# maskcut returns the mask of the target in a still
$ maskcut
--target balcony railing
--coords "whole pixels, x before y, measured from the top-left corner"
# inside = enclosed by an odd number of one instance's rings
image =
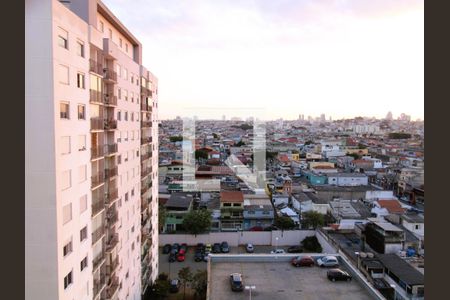
[[[104,120],[104,129],[107,130],[112,130],[117,129],[117,120],[113,119],[107,119],[109,120]]]
[[[93,103],[103,103],[102,95],[100,91],[90,89],[90,102]]]
[[[105,105],[116,106],[117,106],[117,96],[116,96],[112,94],[104,94],[103,100]]]
[[[144,137],[142,138],[141,139],[141,144],[145,144],[153,142],[152,141],[152,137]]]
[[[117,73],[115,71],[108,68],[104,68],[103,70],[104,80],[112,81],[117,82]]]
[[[104,209],[104,201],[96,201],[98,202],[93,202],[92,205],[92,216],[94,216],[98,214],[98,213]]]
[[[109,179],[115,176],[117,176],[118,172],[118,167],[113,167],[115,168],[105,169],[105,179]]]
[[[151,168],[144,168],[146,169],[142,169],[141,174],[141,178],[145,177],[149,174],[151,173]]]
[[[104,130],[105,123],[104,119],[96,117],[95,118],[91,118],[91,130]]]
[[[116,143],[111,144],[105,145],[105,155],[112,155],[117,153],[118,151],[118,144]]]
[[[103,274],[101,274],[100,277],[100,279],[94,279],[93,290],[93,299],[95,299],[99,293],[106,285],[106,276]]]
[[[104,156],[105,152],[105,145],[99,145],[99,146],[91,148],[91,159],[96,159]]]
[[[152,122],[148,120],[146,121],[141,121],[141,126],[146,128],[151,127],[152,127]]]
[[[111,252],[118,243],[119,239],[118,234],[116,233],[111,237],[109,241],[106,242],[106,252]]]
[[[105,193],[105,204],[110,204],[115,201],[118,197],[118,191],[117,187],[113,188],[110,188],[108,192]]]
[[[109,225],[111,225],[115,224],[118,220],[118,214],[115,210],[111,210],[107,212],[106,217]]]
[[[103,172],[99,172],[95,175],[91,176],[91,187],[94,188],[104,183],[105,177]]]
[[[117,269],[119,262],[118,257],[115,258],[115,259],[111,261],[107,269],[108,270],[108,274],[110,275],[114,273]]]
[[[145,102],[147,101],[142,101],[141,104],[141,110],[144,111],[148,111],[150,110],[150,106]]]
[[[102,225],[92,233],[92,244],[95,244],[98,240],[103,237],[105,233],[105,229],[103,225]]]
[[[151,152],[147,152],[143,154],[141,154],[141,162],[142,162],[150,158],[152,153]]]
[[[115,276],[114,276],[110,283],[107,287],[106,290],[106,299],[113,299],[118,290],[119,284],[118,278]]]
[[[99,74],[103,74],[103,68],[102,64],[93,59],[90,59],[89,62],[90,67],[89,68],[90,71]]]

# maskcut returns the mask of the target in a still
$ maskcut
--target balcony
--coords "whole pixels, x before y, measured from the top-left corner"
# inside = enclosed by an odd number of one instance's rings
[[[91,118],[91,130],[104,130],[105,122],[102,118],[94,117],[95,118]]]
[[[152,91],[147,88],[143,86],[141,86],[141,95],[144,97],[151,97],[152,95]]]
[[[104,145],[101,145],[91,148],[91,160],[97,159],[103,157],[105,153],[104,148],[105,150],[105,146]]]
[[[141,171],[141,178],[143,178],[150,174],[151,172],[151,168],[143,168]]]
[[[101,226],[93,232],[92,233],[92,244],[94,244],[102,238],[105,234],[105,229],[103,225]]]
[[[143,154],[142,153],[140,157],[141,161],[142,162],[150,158],[152,153],[153,152],[147,152]]]
[[[117,129],[117,120],[110,118],[112,119],[104,120],[104,129],[107,130],[113,130]]]
[[[108,106],[117,106],[117,96],[115,95],[111,92],[107,93],[106,92],[103,96],[103,103]]]
[[[113,167],[115,168],[105,169],[105,179],[109,179],[113,177],[117,176],[118,172],[118,167]]]
[[[116,200],[118,199],[118,192],[117,187],[113,188],[110,188],[108,192],[105,193],[105,204],[107,205],[111,204]]]
[[[112,252],[112,250],[117,246],[119,239],[117,232],[106,242],[106,248],[105,252],[108,253]]]
[[[101,274],[99,279],[94,279],[93,290],[93,299],[95,299],[101,291],[105,288],[106,284],[106,276],[103,274]]]
[[[112,143],[114,144],[109,144],[104,146],[104,151],[107,156],[113,155],[118,153],[118,144],[116,143]]]
[[[153,185],[150,183],[148,183],[141,186],[141,196],[145,194],[151,187]]]
[[[104,68],[103,71],[104,81],[107,83],[116,83],[117,81],[117,73],[113,70],[109,68]]]
[[[111,226],[115,224],[118,220],[118,214],[116,210],[114,209],[110,210],[109,210],[106,215],[106,218],[108,222],[108,225]]]
[[[102,104],[103,103],[102,94],[100,91],[90,89],[90,103],[98,104]]]
[[[119,282],[117,277],[115,275],[113,278],[106,288],[106,299],[113,299],[117,293],[119,285]]]
[[[92,207],[92,217],[96,216],[99,213],[103,210],[104,210],[104,201],[98,201],[98,199],[95,203],[93,198]]]
[[[107,274],[110,275],[111,275],[116,271],[119,264],[119,260],[117,256],[115,259],[111,261],[109,265],[107,267]]]
[[[150,106],[145,102],[147,101],[142,101],[141,104],[141,110],[144,111],[150,111]]]
[[[147,144],[152,142],[152,137],[145,137],[141,138],[141,144]]]
[[[93,59],[90,59],[89,62],[89,71],[93,72],[97,74],[102,75],[103,73],[103,68],[102,64]]]
[[[99,172],[95,175],[91,176],[91,188],[93,189],[103,184],[105,180],[104,174],[103,172]]]
[[[146,128],[151,128],[152,126],[152,122],[150,121],[141,121],[141,127]]]

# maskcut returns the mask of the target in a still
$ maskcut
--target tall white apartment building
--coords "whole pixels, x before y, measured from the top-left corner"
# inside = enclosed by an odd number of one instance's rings
[[[158,156],[157,78],[142,65],[142,45],[100,0],[26,0],[26,167],[25,171],[26,193],[26,258],[26,299],[41,300],[125,299],[140,300],[158,274],[158,226],[157,171]]]

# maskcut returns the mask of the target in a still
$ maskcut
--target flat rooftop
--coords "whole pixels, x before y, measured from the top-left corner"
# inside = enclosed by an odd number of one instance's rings
[[[256,288],[252,292],[252,298],[263,300],[286,299],[307,299],[311,300],[336,299],[354,300],[367,299],[373,299],[366,289],[355,279],[349,282],[331,282],[326,278],[327,269],[323,269],[316,266],[312,267],[293,267],[289,261],[269,262],[233,262],[225,261],[223,262],[211,262],[210,300],[235,299],[247,300],[249,297],[249,291],[237,292],[231,291],[229,280],[229,274],[238,272],[242,274],[244,285],[254,285]],[[346,269],[341,264],[341,269]]]

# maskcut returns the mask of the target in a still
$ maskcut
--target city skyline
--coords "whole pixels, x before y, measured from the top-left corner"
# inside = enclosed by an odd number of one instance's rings
[[[181,3],[153,2],[137,1],[142,9],[134,11],[125,1],[107,0],[106,2],[146,46],[143,61],[160,75],[161,119],[173,118],[178,115],[187,116],[198,108],[218,107],[214,110],[207,109],[196,113],[200,118],[220,118],[224,111],[235,111],[234,116],[243,117],[249,114],[241,111],[241,107],[254,107],[264,110],[270,119],[284,118],[295,119],[299,114],[316,115],[323,113],[336,119],[354,116],[385,117],[387,109],[395,115],[405,112],[415,120],[423,117],[423,1],[396,2],[338,1],[280,1],[273,3],[266,1],[233,3],[229,1],[219,1],[212,3],[192,1]]]

